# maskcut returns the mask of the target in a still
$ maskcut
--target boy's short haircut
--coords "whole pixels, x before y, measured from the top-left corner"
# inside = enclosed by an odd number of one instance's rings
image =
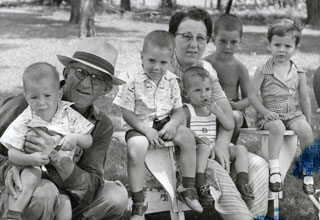
[[[202,67],[198,66],[192,66],[185,70],[183,78],[183,84],[185,89],[188,89],[192,83],[192,78],[195,77],[199,77],[202,79],[200,80],[211,79],[208,71]]]
[[[235,15],[231,14],[223,14],[218,18],[214,24],[214,31],[213,29],[214,35],[218,35],[218,33],[220,29],[228,31],[239,31],[240,35],[241,38],[243,34],[243,25],[240,19],[240,18]]]
[[[167,49],[172,51],[172,55],[174,54],[175,44],[174,38],[173,37],[168,31],[160,30],[156,30],[151,32],[144,38],[143,49],[143,53],[149,46],[153,47],[157,47],[163,49]]]
[[[300,41],[302,28],[300,24],[297,22],[290,19],[285,18],[283,19],[278,19],[276,20],[269,26],[267,34],[267,38],[270,43],[274,35],[282,37],[288,34],[288,33],[292,33],[293,34],[295,38],[295,42],[296,46],[298,45]]]
[[[33,64],[32,64],[26,68],[23,74],[23,78],[22,76],[24,90],[26,91],[26,85],[28,81],[37,81],[37,82],[44,78],[48,78],[48,76],[52,78],[53,80],[52,84],[53,82],[54,84],[55,82],[60,89],[60,83],[59,74],[56,68],[50,64],[46,62],[38,62]]]

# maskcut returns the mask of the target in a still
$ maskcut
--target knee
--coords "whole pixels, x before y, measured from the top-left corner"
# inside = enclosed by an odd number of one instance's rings
[[[301,131],[298,135],[301,140],[305,143],[308,144],[312,143],[314,137],[313,136],[313,132],[311,128],[312,127],[308,128],[301,130]],[[306,146],[302,146],[300,147],[304,147]]]
[[[236,153],[239,157],[239,155],[247,157],[248,152],[246,147],[242,145],[237,145],[235,146],[236,152]]]
[[[127,148],[127,152],[128,160],[133,161],[140,161],[140,160],[144,161],[144,158],[146,154],[149,144],[148,140],[145,137],[145,140],[138,138],[142,140],[131,140],[132,138],[128,140]]]
[[[118,181],[112,182],[106,181],[105,188],[106,188],[107,185],[109,189],[104,189],[102,192],[101,203],[100,202],[101,205],[96,206],[97,210],[95,211],[99,211],[99,207],[103,209],[102,212],[106,212],[110,214],[111,211],[115,216],[121,216],[127,210],[128,202],[128,193],[126,189],[122,184],[122,183]]]
[[[242,112],[238,111],[233,111],[233,115],[235,124],[235,129],[238,129],[242,126],[243,122],[243,117]]]
[[[273,124],[272,125],[270,130],[269,130],[271,134],[278,136],[282,136],[281,135],[283,136],[286,130],[285,126],[284,125],[281,121],[279,121]]]
[[[47,180],[41,180],[37,188],[36,188],[30,201],[27,209],[25,210],[24,215],[29,216],[24,218],[26,219],[53,219],[53,218],[57,213],[59,206],[59,192],[56,186],[51,182]]]
[[[21,176],[23,183],[23,187],[24,187],[28,189],[33,189],[37,187],[41,179],[41,172],[40,168],[36,167],[28,167],[24,168],[21,174]]]
[[[183,149],[190,150],[196,150],[196,146],[195,139],[194,135],[190,129],[182,125],[178,127],[176,136],[175,136],[174,140],[175,144],[177,144],[181,149],[182,151]]]

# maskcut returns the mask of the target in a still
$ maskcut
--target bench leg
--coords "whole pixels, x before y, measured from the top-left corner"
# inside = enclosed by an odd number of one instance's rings
[[[268,206],[267,219],[278,220],[280,219],[280,215],[279,211],[280,213],[279,204],[279,199],[275,199],[273,200],[269,200],[268,202]]]
[[[170,212],[171,220],[185,220],[184,211],[175,212],[171,211]]]

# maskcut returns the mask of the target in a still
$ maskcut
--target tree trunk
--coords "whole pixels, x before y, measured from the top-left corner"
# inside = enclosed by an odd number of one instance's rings
[[[229,0],[227,4],[225,12],[226,14],[230,14],[230,13],[232,6],[233,0]]]
[[[126,11],[131,11],[131,5],[130,0],[121,0],[120,7]]]
[[[71,0],[71,7],[69,23],[74,24],[78,24],[80,19],[80,10],[81,0]]]
[[[307,4],[308,24],[309,24],[314,27],[318,29],[320,28],[320,1],[318,0],[307,0],[306,3]]]
[[[81,0],[80,19],[80,25],[79,36],[80,38],[89,37],[94,37],[95,35],[95,29],[94,22],[95,10],[96,0]]]
[[[172,1],[173,0],[161,0],[161,8],[168,8],[173,9],[174,5]]]
[[[217,10],[221,10],[221,0],[217,0]]]

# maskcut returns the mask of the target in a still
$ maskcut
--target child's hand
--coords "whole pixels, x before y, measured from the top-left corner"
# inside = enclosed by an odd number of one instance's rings
[[[163,147],[164,145],[164,143],[160,136],[158,131],[152,128],[150,128],[146,134],[145,134],[151,146],[151,147],[158,148]]]
[[[264,118],[268,121],[279,120],[279,115],[275,112],[273,112],[269,111],[268,113],[264,115]]]
[[[59,149],[66,151],[72,151],[77,145],[77,136],[74,134],[68,134],[70,135],[66,135],[60,142],[61,148]]]
[[[44,155],[40,152],[36,152],[28,155],[31,157],[31,162],[33,162],[29,165],[38,166],[45,165],[49,163],[49,157],[46,155]]]
[[[210,155],[211,160],[212,159],[215,159],[215,155],[214,148],[212,148]]]
[[[215,103],[217,102],[212,102],[208,103],[208,110],[213,113],[213,114],[218,115],[222,113],[223,113],[223,111],[220,106]]]
[[[169,123],[165,124],[163,128],[159,131],[159,135],[163,140],[168,141],[172,140],[175,137],[177,128],[176,126],[172,125],[172,123],[168,122]]]

